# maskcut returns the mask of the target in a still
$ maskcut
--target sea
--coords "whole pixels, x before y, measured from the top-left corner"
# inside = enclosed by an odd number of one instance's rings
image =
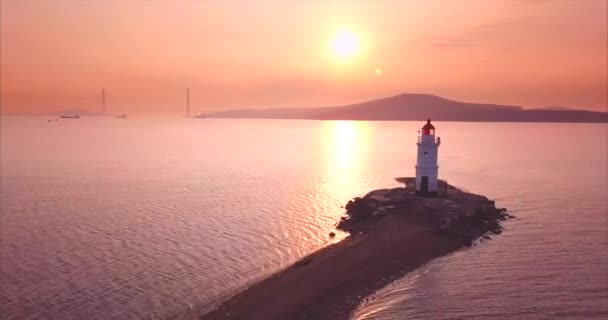
[[[122,119],[107,117],[76,118],[1,116],[0,125],[0,319],[193,319],[219,302],[314,251],[344,238],[346,234],[330,237],[347,201],[375,189],[401,186],[394,178],[414,175],[417,133],[426,121],[398,122],[209,119],[133,117]],[[608,319],[608,124],[540,123],[482,123],[433,121],[442,142],[439,151],[439,175],[449,183],[490,198],[517,217],[504,223],[504,232],[490,240],[434,260],[368,297],[356,310],[352,319]]]

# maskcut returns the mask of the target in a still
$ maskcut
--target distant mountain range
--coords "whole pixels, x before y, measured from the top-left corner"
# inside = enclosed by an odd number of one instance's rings
[[[459,102],[428,94],[409,94],[408,93],[359,103],[341,106],[310,108],[243,109],[220,112],[209,114],[209,118],[252,118],[285,119],[345,120],[422,120],[429,118],[440,121],[513,122],[608,122],[608,112],[598,112],[558,107],[552,107],[541,109],[526,109],[516,106]]]

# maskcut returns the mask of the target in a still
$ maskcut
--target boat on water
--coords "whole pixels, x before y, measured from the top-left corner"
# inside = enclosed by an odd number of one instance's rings
[[[78,119],[81,117],[77,114],[73,115],[60,115],[60,118],[67,119]]]
[[[119,115],[117,115],[116,118],[127,118],[127,114],[125,113]]]

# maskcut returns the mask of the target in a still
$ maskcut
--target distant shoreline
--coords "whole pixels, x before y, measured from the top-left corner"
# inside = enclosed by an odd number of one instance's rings
[[[228,120],[232,119],[241,120],[297,120],[320,121],[351,121],[386,122],[390,121],[399,122],[419,122],[425,120],[421,118],[413,119],[334,119],[300,118],[267,118],[259,117],[261,118],[245,117],[222,117],[210,115],[207,119],[223,119]],[[451,122],[474,123],[608,123],[608,119],[604,120],[576,121],[569,120],[559,121],[545,120],[547,121],[525,120],[450,120],[435,118],[433,118],[433,121],[440,122]]]
[[[373,191],[349,204],[350,219],[343,219],[338,227],[352,234],[345,239],[309,255],[287,268],[252,286],[219,305],[216,309],[202,316],[203,320],[225,319],[348,319],[362,300],[384,286],[433,259],[454,252],[481,237],[489,238],[488,233],[501,233],[501,228],[498,222],[507,218],[507,214],[502,210],[495,208],[493,202],[482,196],[471,194],[450,186],[447,196],[432,198],[417,197],[407,188],[399,188]]]
[[[598,111],[556,106],[544,108],[524,108],[520,106],[485,103],[478,103],[457,101],[430,94],[412,93],[403,93],[397,95],[346,105],[317,107],[257,108],[247,107],[222,111],[210,111],[221,108],[216,106],[199,106],[195,108],[198,114],[204,114],[205,118],[252,119],[279,119],[369,121],[424,121],[428,118],[438,121],[469,122],[519,122],[580,123],[608,123],[608,106],[604,106],[605,111]],[[83,116],[103,116],[105,114],[90,110],[67,109],[58,111],[48,112],[37,114],[50,116],[64,114],[73,114],[77,113]],[[174,106],[170,108],[163,108],[163,113],[183,114]],[[120,106],[120,113],[135,111],[127,106]],[[145,113],[146,109],[138,108],[136,113]],[[9,111],[2,114],[9,115]]]
[[[241,109],[210,113],[207,117],[218,118],[251,118],[284,119],[333,120],[399,121],[421,121],[430,118],[436,121],[498,122],[565,122],[604,123],[608,122],[608,112],[585,110],[557,107],[526,109],[519,106],[463,102],[428,94],[405,93],[397,95],[348,105],[306,108],[295,108]]]
[[[424,119],[354,119],[327,119],[305,118],[283,118],[261,117],[225,117],[210,115],[203,119],[238,120],[295,120],[318,121],[356,121],[379,122],[389,121],[400,122],[411,122],[415,121],[419,122],[427,119]],[[544,121],[528,120],[449,120],[438,118],[433,118],[434,121],[443,122],[479,123],[558,123],[584,124],[586,123],[590,124],[601,123],[608,124],[608,112],[605,121],[599,120],[580,121],[570,120],[556,121],[548,120]],[[21,114],[5,113],[0,115],[0,117],[30,117],[45,118],[47,121],[49,117],[53,119],[59,119],[59,115],[31,114]],[[185,117],[174,115],[169,116],[149,115],[136,115],[129,118],[150,118],[157,119],[168,118],[172,119]],[[114,115],[85,115],[80,114],[80,118],[115,118]],[[201,119],[193,118],[186,118],[199,121]]]

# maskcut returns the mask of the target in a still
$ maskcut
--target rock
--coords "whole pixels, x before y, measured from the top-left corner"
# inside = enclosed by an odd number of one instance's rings
[[[470,218],[475,216],[477,214],[473,211],[467,211],[463,214],[467,217]]]
[[[394,201],[406,201],[409,196],[408,191],[404,188],[393,188],[385,197],[389,198]]]
[[[375,203],[372,203],[369,199],[357,197],[347,203],[345,207],[347,211],[348,216],[352,219],[360,219],[365,218],[371,216],[373,211],[376,207]]]
[[[381,189],[370,192],[363,197],[354,198],[345,205],[347,217],[342,218],[337,228],[355,235],[360,233],[387,215],[396,213],[403,214],[417,223],[423,224],[433,228],[442,234],[462,238],[465,245],[470,245],[480,238],[487,240],[492,238],[487,234],[499,234],[503,231],[499,223],[504,220],[514,217],[506,213],[506,208],[496,208],[494,200],[456,188],[444,198],[425,198],[416,196],[412,191],[406,188],[394,188],[392,189]]]
[[[473,240],[475,240],[471,237],[466,237],[464,238],[463,239],[463,244],[466,246],[471,247],[473,243]]]
[[[372,200],[373,200],[377,206],[382,206],[387,205],[393,203],[393,200],[385,196],[381,195],[374,195],[366,198]]]
[[[378,197],[384,197],[391,192],[391,189],[379,189],[370,192],[366,195],[365,196],[364,198],[369,198]]]
[[[439,230],[442,231],[448,231],[452,226],[452,221],[451,219],[447,219],[441,223],[439,227]]]
[[[490,205],[489,207],[488,203],[484,203],[482,204],[480,209],[481,213],[485,214],[486,213],[489,211],[490,211]]]
[[[490,230],[493,234],[501,234],[502,232],[502,230],[500,226],[498,224],[497,226]]]
[[[312,258],[307,258],[300,260],[295,263],[294,265],[295,267],[299,267],[304,266],[308,264],[312,261]]]
[[[384,207],[380,207],[379,209],[375,210],[372,214],[372,216],[377,216],[382,215],[386,213],[386,211]]]

